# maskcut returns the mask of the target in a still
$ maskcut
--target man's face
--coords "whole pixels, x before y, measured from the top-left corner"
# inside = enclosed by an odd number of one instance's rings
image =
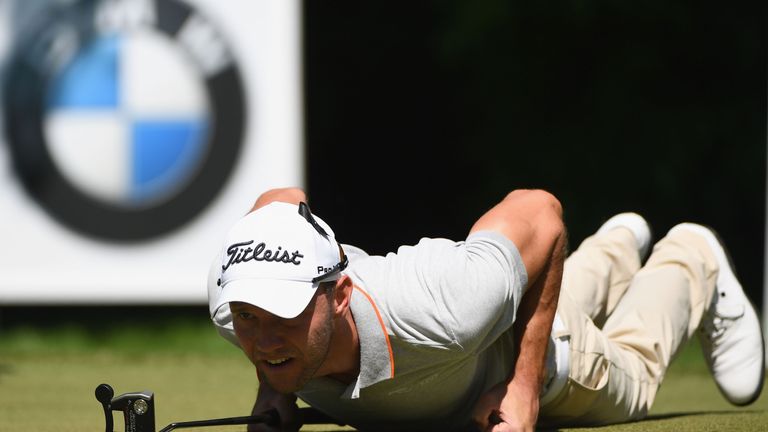
[[[255,306],[246,303],[234,302],[230,303],[235,333],[244,352],[257,368],[261,379],[265,379],[272,388],[281,393],[292,393],[301,389],[320,369],[328,355],[334,323],[332,295],[319,288],[315,295],[305,310],[297,317],[290,319],[281,318]]]

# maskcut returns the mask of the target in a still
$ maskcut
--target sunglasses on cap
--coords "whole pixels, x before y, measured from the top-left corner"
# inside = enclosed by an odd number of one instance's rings
[[[323,282],[331,280],[348,266],[348,259],[340,245],[337,242],[340,258],[341,256],[340,262],[335,265],[327,272],[312,279],[313,283]],[[304,202],[300,202],[298,212],[320,235],[326,239],[329,237],[327,233],[317,222],[314,218],[308,205]]]

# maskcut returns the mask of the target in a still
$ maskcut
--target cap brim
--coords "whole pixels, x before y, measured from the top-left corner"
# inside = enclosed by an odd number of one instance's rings
[[[244,302],[258,307],[282,318],[289,319],[294,318],[304,311],[316,291],[317,285],[303,281],[270,280],[266,279],[242,279],[228,282],[223,288],[215,307],[215,311],[229,302]]]

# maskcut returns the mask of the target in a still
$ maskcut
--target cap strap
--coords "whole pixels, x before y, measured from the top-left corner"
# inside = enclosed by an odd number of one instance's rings
[[[331,270],[323,274],[312,279],[312,283],[323,282],[327,279],[334,275],[339,273],[347,267],[348,263],[348,259],[346,255],[344,255],[339,263],[333,266]]]

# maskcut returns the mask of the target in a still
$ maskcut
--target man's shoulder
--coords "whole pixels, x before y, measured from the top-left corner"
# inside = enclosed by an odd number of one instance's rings
[[[359,259],[363,259],[369,257],[369,255],[366,251],[359,247],[353,245],[347,244],[342,243],[341,246],[345,254],[351,262],[353,262]]]

